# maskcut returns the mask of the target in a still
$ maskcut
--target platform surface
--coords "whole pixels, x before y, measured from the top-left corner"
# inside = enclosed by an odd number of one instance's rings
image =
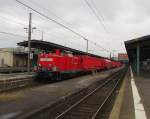
[[[146,77],[140,77],[134,76],[134,80],[137,91],[133,88],[134,86],[133,81],[132,83],[133,79],[131,76],[131,72],[129,71],[127,72],[123,85],[125,85],[121,87],[121,91],[122,89],[123,91],[121,95],[123,97],[118,97],[120,96],[120,94],[118,95],[117,100],[120,100],[121,99],[121,101],[116,102],[116,106],[115,104],[113,110],[116,110],[120,113],[118,114],[113,111],[111,112],[115,114],[111,114],[109,119],[150,119],[150,78]],[[134,93],[138,92],[139,97]],[[140,99],[138,103],[137,102],[138,97]],[[143,109],[141,108],[143,105]],[[118,110],[117,108],[119,108],[119,112]],[[145,116],[142,115],[146,114],[145,115]],[[138,112],[140,113],[137,113]]]
[[[148,119],[150,119],[150,77],[148,78],[149,77],[144,78],[146,77],[136,77],[135,79],[137,80],[135,82],[138,88],[138,90],[142,100],[141,100],[143,103],[147,118]]]
[[[125,88],[123,92],[123,97],[122,98],[123,100],[121,106],[119,117],[119,119],[135,119],[134,108],[134,104],[133,100],[134,102],[133,97],[131,83],[130,71],[128,71],[128,73],[126,77],[125,78],[125,82],[124,80],[125,85],[124,88]]]
[[[25,72],[23,73],[14,73],[4,74],[0,73],[0,82],[3,81],[7,81],[17,79],[23,78],[30,77],[34,76],[34,72],[29,73]]]

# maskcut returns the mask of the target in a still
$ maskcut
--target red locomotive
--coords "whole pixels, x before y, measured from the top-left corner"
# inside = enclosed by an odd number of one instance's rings
[[[116,61],[112,61],[108,59],[94,57],[86,55],[73,55],[69,53],[61,53],[59,49],[57,49],[55,53],[43,53],[39,54],[38,58],[38,62],[37,75],[40,80],[40,78],[49,79],[60,80],[62,76],[63,77],[67,76],[73,76],[78,74],[91,72],[94,71],[98,71],[100,70],[113,68],[120,67],[121,65],[121,63]]]

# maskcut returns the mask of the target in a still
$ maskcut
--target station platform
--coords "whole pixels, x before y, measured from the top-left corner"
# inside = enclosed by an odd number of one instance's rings
[[[96,74],[92,75],[92,74],[84,76],[71,79],[54,83],[51,83],[36,87],[33,87],[18,91],[12,92],[8,93],[10,92],[0,94],[0,119],[10,119],[20,115],[25,115],[30,112],[34,110],[38,109],[47,104],[49,104],[50,105],[55,103],[55,102],[60,100],[63,99],[68,96],[76,93],[82,89],[86,88],[92,84],[97,82],[108,77],[109,76],[113,73],[121,69],[119,67],[118,69],[114,69],[107,71],[100,72]]]
[[[35,73],[34,72],[30,72],[30,73],[25,72],[23,73],[16,73],[4,74],[0,74],[0,93],[6,91],[15,89],[31,85],[32,83],[33,82],[34,82]]]
[[[33,77],[34,76],[34,72],[29,73],[25,72],[23,73],[16,73],[4,74],[0,73],[0,82],[4,82],[9,81],[20,79]]]
[[[110,115],[109,119],[150,119],[150,84],[150,78],[146,77],[134,76],[130,67],[125,77],[125,79],[122,85],[117,98],[114,105],[113,109]]]
[[[7,73],[20,72],[27,72],[27,68],[25,67],[0,67],[0,73]]]

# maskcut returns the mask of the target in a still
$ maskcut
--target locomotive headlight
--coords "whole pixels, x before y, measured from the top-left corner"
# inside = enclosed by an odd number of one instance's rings
[[[55,65],[53,68],[52,66],[52,71],[58,71],[58,69]]]
[[[48,64],[49,67],[53,66],[51,65],[53,64]]]

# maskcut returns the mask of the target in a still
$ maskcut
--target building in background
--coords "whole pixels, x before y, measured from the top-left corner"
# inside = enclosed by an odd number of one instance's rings
[[[26,48],[20,47],[16,47],[18,48],[0,48],[0,67],[26,67],[27,65],[27,60],[28,52]],[[35,63],[37,60],[37,55],[34,54],[33,61],[32,59],[32,64],[36,64]]]
[[[118,61],[125,63],[128,63],[129,61],[128,55],[125,53],[118,53]]]
[[[112,60],[118,61],[118,57],[111,57]]]

